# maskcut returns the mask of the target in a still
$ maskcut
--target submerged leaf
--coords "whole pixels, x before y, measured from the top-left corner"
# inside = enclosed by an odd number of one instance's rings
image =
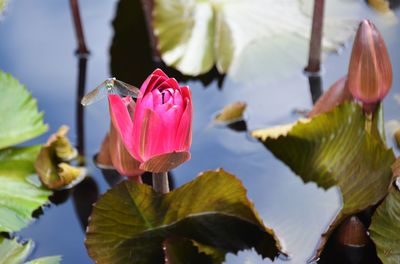
[[[340,187],[343,199],[343,204],[341,210],[322,237],[316,256],[320,254],[333,229],[339,225],[344,219],[377,203],[386,195],[392,178],[390,167],[394,160],[393,150],[387,148],[382,142],[377,133],[370,134],[365,131],[365,118],[361,107],[356,104],[345,103],[332,111],[315,117],[306,123],[300,122],[294,125],[291,130],[280,136],[275,135],[271,138],[269,129],[255,131],[251,134],[258,139],[278,158],[288,165],[305,183],[311,181],[326,189],[336,185]]]
[[[34,162],[41,146],[34,146],[23,148],[9,148],[0,151],[0,232],[15,232],[26,226],[31,221],[33,211],[40,207],[48,201],[48,197],[51,195],[51,191],[42,188],[36,174],[35,176]]]
[[[220,113],[214,118],[215,122],[229,123],[241,120],[243,119],[243,114],[247,106],[248,105],[244,102],[239,101],[228,105],[224,107]]]
[[[7,239],[0,237],[0,254],[1,258],[0,260],[0,264],[18,264],[22,263],[29,264],[58,264],[61,260],[61,256],[57,256],[45,257],[40,258],[26,262],[24,262],[31,252],[33,250],[34,244],[31,240],[23,244],[18,243],[17,239]]]
[[[232,175],[222,170],[203,172],[194,180],[167,194],[159,194],[147,185],[139,184],[129,180],[118,184],[109,191],[95,204],[87,231],[86,244],[90,256],[98,263],[164,263],[165,253],[163,246],[166,241],[177,251],[181,252],[183,246],[185,249],[188,245],[180,245],[180,239],[176,245],[173,239],[177,238],[195,241],[197,247],[204,253],[213,252],[205,247],[214,247],[218,250],[225,252],[233,252],[254,247],[260,255],[273,259],[280,252],[280,246],[273,231],[265,227],[250,202],[246,197],[246,191],[241,182]],[[197,255],[202,253],[195,252],[193,247],[189,246],[192,253]],[[195,257],[185,255],[185,259]]]
[[[165,63],[174,67],[186,75],[198,75],[208,72],[215,64],[220,73],[226,73],[234,63],[238,67],[240,63],[235,62],[243,53],[247,51],[250,44],[260,42],[266,58],[274,58],[273,62],[279,62],[287,59],[290,64],[297,64],[299,60],[302,64],[307,54],[306,48],[293,57],[290,49],[286,49],[281,52],[277,52],[282,45],[293,47],[307,45],[310,34],[311,16],[303,11],[303,0],[240,0],[232,1],[224,0],[220,1],[206,0],[188,0],[184,1],[176,0],[169,1],[155,0],[153,19],[154,32],[158,40],[158,48]],[[354,29],[354,20],[345,19],[339,20],[328,16],[325,25],[323,44],[324,49],[330,51],[337,50],[342,43],[350,36]],[[278,37],[281,41],[271,48],[268,42],[273,41]],[[283,41],[290,40],[289,36],[293,36],[293,42],[287,43]],[[341,2],[336,5],[348,5]]]
[[[26,88],[10,75],[0,71],[0,88],[2,93],[0,99],[0,149],[20,143],[38,136],[45,132],[47,130],[47,126],[43,122],[43,113],[39,113],[36,100],[32,98],[31,94],[26,89]]]

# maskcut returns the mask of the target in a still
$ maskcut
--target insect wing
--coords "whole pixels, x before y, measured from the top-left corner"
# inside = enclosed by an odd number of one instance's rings
[[[98,101],[106,96],[107,96],[108,93],[106,85],[106,81],[105,81],[100,84],[94,89],[83,97],[81,101],[81,104],[85,106],[86,106]]]
[[[129,96],[135,98],[137,98],[140,90],[136,87],[132,85],[128,84],[118,80],[115,80],[113,90],[114,90],[113,92],[122,96]]]

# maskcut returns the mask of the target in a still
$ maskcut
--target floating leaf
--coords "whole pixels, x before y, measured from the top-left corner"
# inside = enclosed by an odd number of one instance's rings
[[[0,260],[0,264],[18,264],[22,263],[29,264],[58,264],[61,260],[61,256],[55,256],[39,258],[28,262],[24,262],[24,261],[29,255],[33,249],[34,243],[30,240],[23,244],[18,243],[16,239],[7,239],[0,237],[0,254],[1,258]]]
[[[72,147],[66,135],[69,129],[67,126],[62,126],[55,134],[51,135],[46,144],[42,147],[35,163],[35,167],[40,179],[45,186],[51,189],[71,188],[82,180],[86,174],[86,170],[83,168],[74,167],[62,161],[66,161],[76,157],[77,153],[76,149]]]
[[[183,1],[177,0],[168,1],[156,0],[153,15],[154,32],[158,40],[158,48],[161,52],[162,58],[167,65],[172,66],[187,75],[197,75],[208,72],[215,63],[220,73],[226,73],[232,64],[240,65],[240,63],[234,63],[241,55],[241,53],[247,51],[250,44],[261,41],[264,48],[260,48],[266,55],[270,62],[272,56],[274,62],[287,61],[292,64],[300,61],[304,64],[304,59],[307,55],[306,49],[293,57],[290,49],[280,52],[275,48],[284,45],[290,47],[306,46],[310,35],[311,17],[308,13],[303,12],[303,0],[283,0],[279,1],[267,0],[238,0],[234,1],[190,0]],[[323,46],[326,50],[337,50],[342,43],[350,36],[354,29],[355,23],[346,20],[332,19],[328,17],[325,22]],[[275,46],[269,46],[270,40],[275,40],[277,36],[281,41]],[[293,36],[294,42],[285,43],[289,36]],[[336,5],[348,5],[341,2]]]
[[[299,122],[280,135],[275,134],[271,135],[271,129],[253,131],[252,135],[258,139],[278,158],[287,164],[305,182],[313,181],[318,185],[326,189],[336,185],[340,187],[343,199],[343,207],[322,237],[316,256],[320,254],[333,229],[339,225],[344,219],[379,202],[387,193],[392,178],[390,167],[394,160],[393,151],[386,148],[377,133],[370,134],[365,131],[365,119],[362,109],[355,103],[350,104],[346,103],[336,108],[332,111],[315,117],[307,122]]]
[[[214,120],[217,122],[228,123],[235,122],[243,119],[243,114],[247,106],[248,105],[244,102],[237,101],[224,107],[220,113],[216,116]]]
[[[370,235],[376,246],[378,256],[384,264],[395,264],[400,263],[400,190],[396,187],[392,187],[388,195],[383,202],[377,209],[373,215],[371,225],[369,229]]]
[[[23,148],[9,148],[0,151],[0,231],[11,232],[17,231],[26,226],[32,220],[32,212],[47,202],[52,192],[41,187],[39,180],[35,174],[34,176],[35,171],[33,163],[37,156],[40,146],[34,146]]]
[[[280,246],[272,230],[265,227],[250,202],[246,197],[246,191],[240,181],[232,175],[222,170],[204,172],[192,181],[166,194],[157,193],[147,185],[139,184],[129,180],[116,185],[109,191],[95,204],[87,231],[86,244],[90,256],[98,263],[163,263],[165,255],[163,244],[166,240],[175,251],[189,246],[176,244],[171,239],[176,238],[190,240],[200,243],[195,245],[203,252],[212,252],[203,246],[214,247],[218,250],[225,252],[233,252],[254,247],[258,253],[265,257],[274,258],[280,252]]]
[[[0,88],[2,93],[0,99],[0,149],[20,143],[40,135],[47,130],[47,126],[43,124],[43,113],[39,113],[37,107],[37,102],[26,89],[26,88],[10,75],[0,71]]]

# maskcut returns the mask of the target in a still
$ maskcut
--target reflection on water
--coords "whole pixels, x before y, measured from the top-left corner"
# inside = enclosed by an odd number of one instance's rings
[[[273,228],[281,239],[285,250],[291,255],[289,261],[278,260],[273,263],[304,263],[310,256],[324,228],[340,207],[340,195],[336,188],[324,191],[312,183],[305,184],[260,144],[248,138],[247,134],[217,127],[210,124],[213,115],[227,104],[240,100],[247,103],[245,128],[249,131],[259,128],[295,121],[298,117],[292,114],[294,109],[310,109],[311,103],[308,80],[299,69],[296,75],[286,79],[267,82],[256,80],[249,82],[238,82],[222,76],[208,75],[203,82],[185,79],[192,88],[194,107],[194,130],[192,152],[192,159],[174,171],[175,185],[179,186],[195,177],[201,171],[222,167],[240,178],[248,190],[248,195],[255,205],[266,225]],[[69,8],[67,1],[38,0],[10,1],[9,9],[0,25],[0,68],[12,74],[28,87],[38,100],[39,108],[45,111],[45,120],[50,126],[49,134],[64,123],[75,129],[75,109],[77,65],[74,53],[76,45]],[[87,72],[87,91],[111,75],[138,86],[152,70],[151,53],[147,42],[148,37],[142,22],[144,16],[139,11],[139,1],[87,1],[80,2],[87,43],[91,51]],[[69,194],[58,195],[61,200],[47,208],[37,221],[18,234],[26,238],[32,238],[37,244],[34,256],[61,254],[65,263],[92,263],[83,244],[84,236],[81,224],[85,225],[88,209],[98,193],[102,193],[110,187],[98,168],[94,166],[91,157],[96,153],[109,126],[107,103],[103,101],[85,108],[86,161],[92,177],[77,187],[72,194],[75,199],[65,199]],[[342,56],[329,56],[324,63],[323,83],[326,87],[345,74],[350,50],[345,48]],[[396,50],[399,45],[400,31],[398,26],[380,27],[389,47],[395,74],[400,72],[400,53]],[[387,120],[398,119],[399,106],[393,98],[394,94],[399,92],[399,78],[395,78],[393,88],[386,101],[385,112]],[[237,255],[227,255],[227,263],[270,263],[269,259],[264,261],[252,251],[243,251]],[[185,80],[181,75],[172,74],[180,80]],[[48,134],[38,139],[44,142]],[[118,31],[113,36],[112,26]],[[77,144],[77,137],[71,138]]]

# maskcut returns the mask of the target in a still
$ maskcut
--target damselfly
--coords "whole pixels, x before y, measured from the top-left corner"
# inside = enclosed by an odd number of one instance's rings
[[[87,94],[82,98],[81,103],[82,105],[86,106],[96,102],[107,96],[109,94],[117,94],[123,96],[129,96],[135,98],[137,98],[139,91],[140,90],[136,87],[118,80],[115,78],[108,78]]]

